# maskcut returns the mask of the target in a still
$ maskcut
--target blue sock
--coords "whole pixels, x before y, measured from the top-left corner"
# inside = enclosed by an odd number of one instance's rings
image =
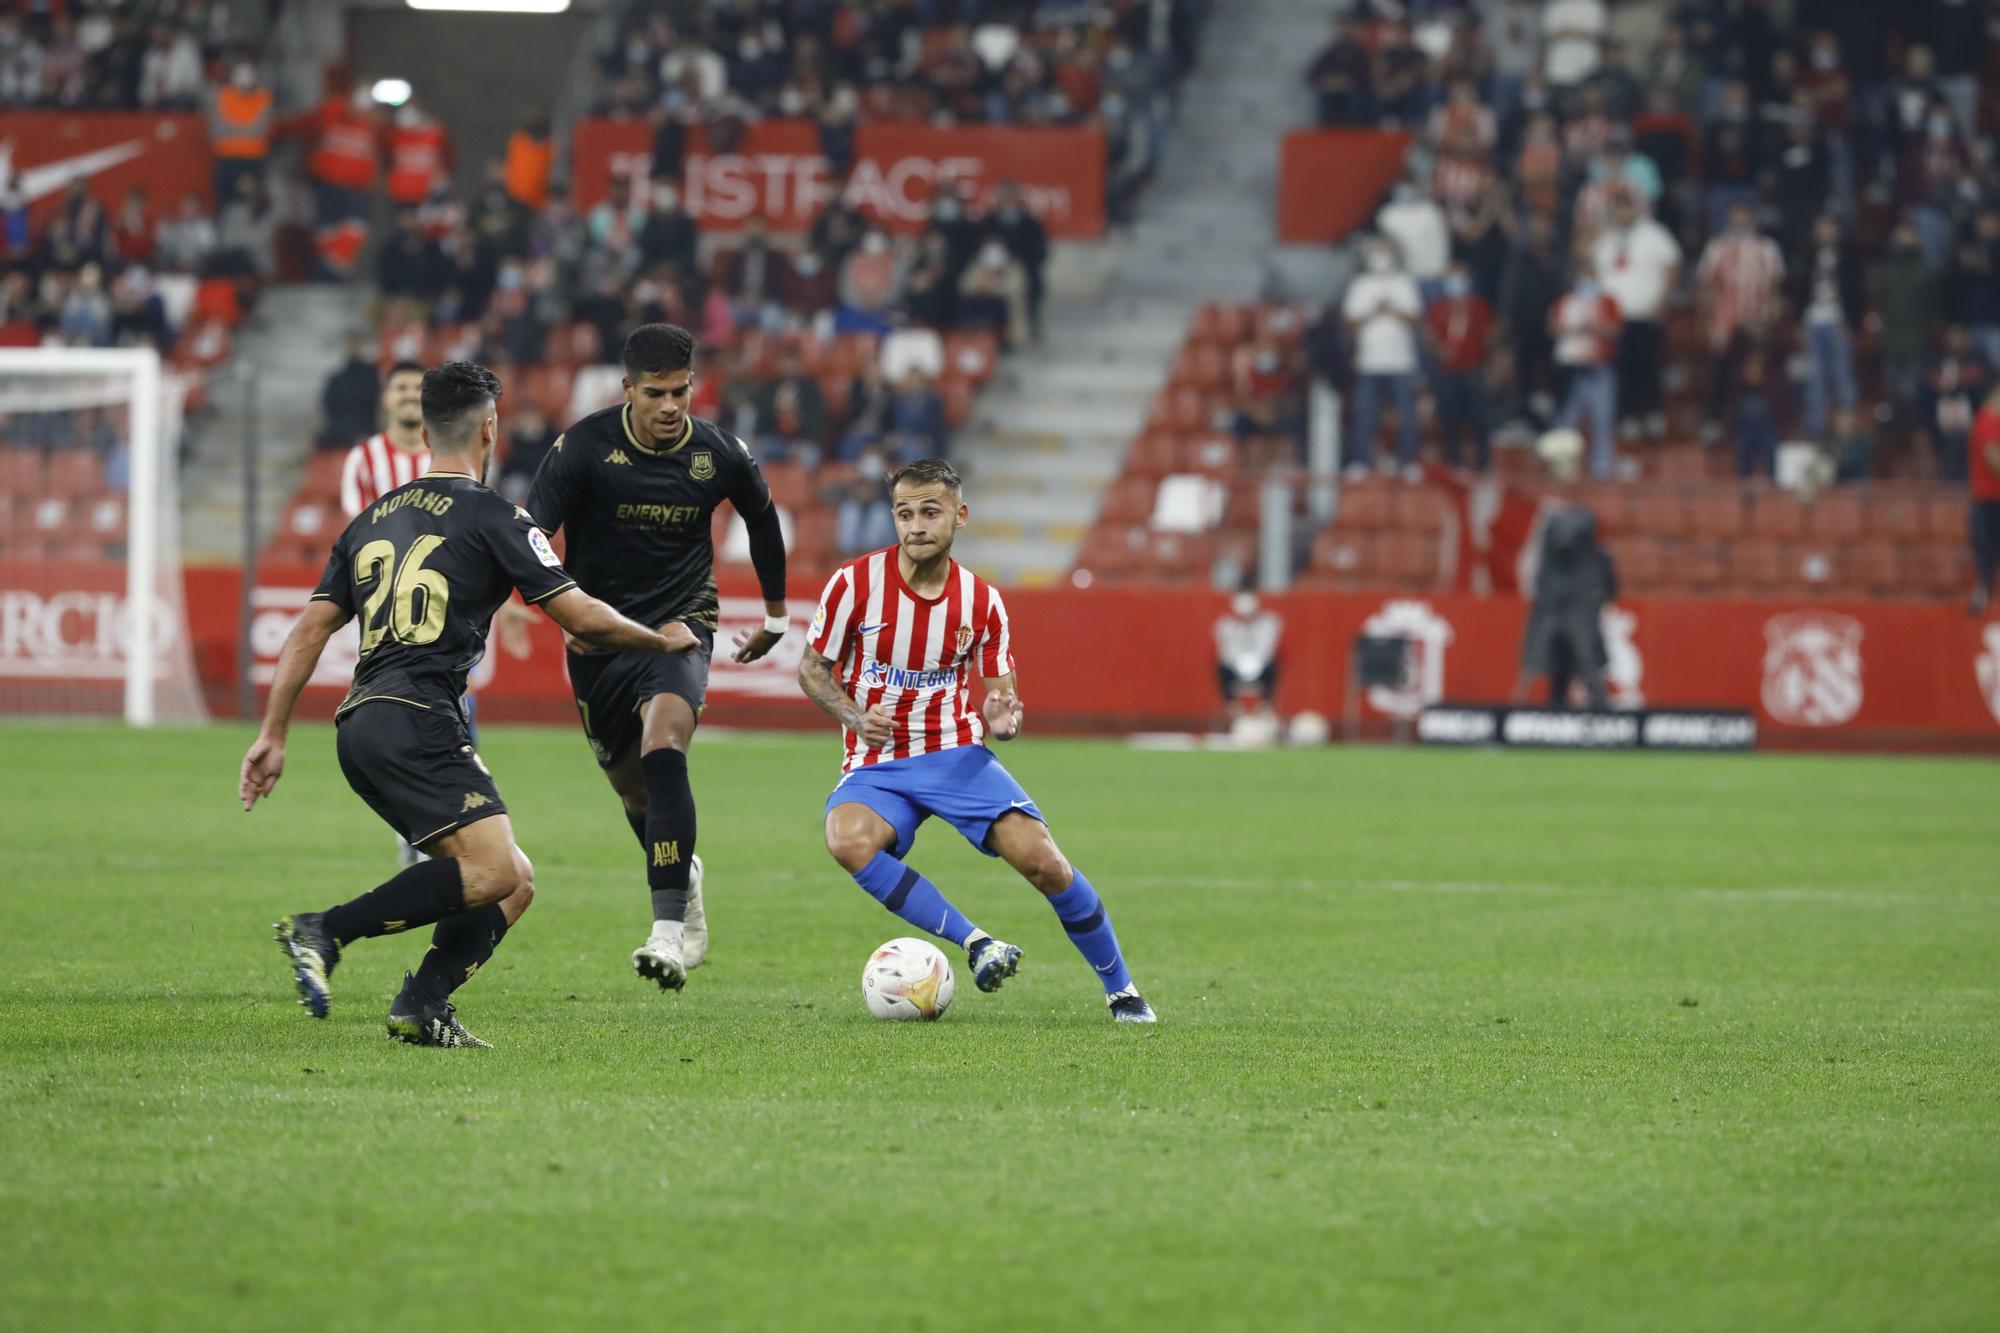
[[[1132,982],[1121,953],[1113,928],[1099,896],[1080,869],[1074,869],[1071,886],[1047,900],[1060,919],[1072,943],[1098,974],[1107,994],[1114,994],[1131,986]]]
[[[904,921],[922,931],[935,935],[961,947],[978,930],[925,877],[887,852],[878,852],[853,878],[867,892]]]

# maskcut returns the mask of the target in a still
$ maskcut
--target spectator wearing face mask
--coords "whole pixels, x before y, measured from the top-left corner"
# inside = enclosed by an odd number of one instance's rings
[[[1906,220],[1897,225],[1891,235],[1889,253],[1876,273],[1881,329],[1879,345],[1885,380],[1898,413],[1912,412],[1918,396],[1924,364],[1943,314],[1943,293],[1939,272],[1924,257],[1915,226]]]
[[[1578,277],[1550,313],[1550,329],[1555,341],[1555,362],[1569,377],[1556,425],[1574,429],[1582,422],[1587,431],[1591,475],[1600,480],[1609,479],[1613,469],[1617,410],[1617,382],[1614,368],[1621,321],[1617,304],[1604,292],[1591,271],[1587,252],[1578,256]]]
[[[1217,655],[1217,677],[1226,711],[1231,722],[1250,711],[1273,717],[1283,623],[1276,612],[1261,607],[1255,593],[1245,589],[1232,596],[1228,612],[1212,627]]]
[[[219,204],[236,197],[236,182],[249,175],[262,183],[273,130],[274,94],[262,81],[256,64],[243,59],[233,66],[228,82],[210,91],[207,111],[211,148],[215,161],[214,191]]]
[[[959,280],[958,323],[962,329],[990,329],[999,334],[1006,347],[1018,348],[1028,340],[1028,283],[1020,264],[1013,259],[1003,242],[996,238],[987,240]]]
[[[1489,467],[1489,424],[1485,378],[1494,325],[1491,309],[1472,289],[1470,275],[1462,263],[1454,262],[1443,282],[1441,296],[1427,309],[1425,333],[1431,347],[1432,383],[1445,459],[1454,468],[1468,461],[1480,473]],[[1462,437],[1470,433],[1470,458],[1461,450]]]
[[[1970,152],[1959,134],[1950,109],[1942,99],[1935,100],[1927,107],[1920,135],[1909,137],[1896,157],[1895,200],[1915,224],[1927,261],[1940,269],[1950,261],[1954,228],[1953,211],[1960,182],[1968,176],[1971,162]]]
[[[1040,314],[1044,288],[1044,272],[1049,252],[1049,243],[1045,227],[1023,201],[1019,184],[1006,180],[999,186],[988,225],[993,236],[998,239],[1021,269],[1026,282],[1028,333],[1037,338],[1040,334]]]
[[[1364,252],[1365,270],[1350,281],[1341,306],[1353,352],[1353,432],[1349,445],[1350,471],[1364,471],[1375,451],[1380,421],[1381,398],[1386,395],[1394,404],[1398,419],[1397,459],[1408,472],[1414,472],[1419,458],[1414,379],[1418,368],[1417,325],[1424,309],[1415,279],[1400,269],[1394,245],[1384,237],[1370,238]]]
[[[1398,247],[1409,275],[1416,281],[1422,299],[1427,302],[1436,298],[1451,253],[1449,224],[1444,211],[1416,181],[1406,180],[1394,186],[1390,202],[1380,210],[1377,220],[1378,229]]]
[[[1806,431],[1814,441],[1825,441],[1830,411],[1851,412],[1857,402],[1851,338],[1865,311],[1860,269],[1851,247],[1842,238],[1839,220],[1829,212],[1815,220],[1809,247],[1795,260],[1791,304],[1803,327],[1807,354]]]
[[[898,294],[897,262],[888,235],[879,228],[870,228],[841,265],[839,281],[840,307],[837,313],[838,326],[844,331],[867,331],[881,333],[888,329],[891,310]]]

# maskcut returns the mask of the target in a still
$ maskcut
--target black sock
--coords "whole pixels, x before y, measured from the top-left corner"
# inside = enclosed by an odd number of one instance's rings
[[[691,863],[695,848],[696,818],[685,753],[670,749],[660,749],[644,755],[641,762],[648,795],[648,810],[645,822],[648,879],[655,920],[685,921]]]
[[[646,829],[647,815],[643,812],[635,812],[626,807],[625,814],[631,828],[643,851],[650,852]]]
[[[376,888],[324,913],[324,926],[342,946],[355,939],[382,935],[428,925],[463,909],[463,881],[459,864],[455,858],[440,858],[412,865]]]
[[[463,984],[491,957],[510,926],[498,902],[449,915],[437,923],[432,945],[414,974],[415,984],[429,995],[442,1000]]]

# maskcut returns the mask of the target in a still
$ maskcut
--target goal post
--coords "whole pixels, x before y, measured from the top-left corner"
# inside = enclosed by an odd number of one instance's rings
[[[178,449],[183,387],[152,349],[0,348],[0,716],[118,717],[135,726],[206,720],[206,712],[194,667],[179,555]]]

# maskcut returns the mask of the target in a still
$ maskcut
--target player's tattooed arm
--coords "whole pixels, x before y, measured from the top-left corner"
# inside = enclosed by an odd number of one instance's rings
[[[995,740],[1008,741],[1018,735],[1022,724],[1023,708],[1017,692],[1016,673],[1010,672],[1003,676],[985,679],[986,695],[982,709],[989,731]]]
[[[894,732],[893,717],[879,704],[864,711],[833,677],[832,661],[808,647],[802,655],[798,676],[801,689],[813,703],[848,730],[858,734],[863,744],[871,748],[878,748],[892,740]]]
[[[541,604],[551,618],[570,635],[594,647],[610,650],[629,650],[671,653],[684,653],[700,646],[700,640],[687,625],[675,620],[654,630],[629,619],[608,605],[572,586]]]
[[[239,797],[247,813],[262,796],[268,798],[282,774],[289,723],[302,687],[311,676],[332,634],[351,619],[351,613],[331,600],[316,598],[308,604],[282,647],[260,733],[244,757],[239,776]]]

